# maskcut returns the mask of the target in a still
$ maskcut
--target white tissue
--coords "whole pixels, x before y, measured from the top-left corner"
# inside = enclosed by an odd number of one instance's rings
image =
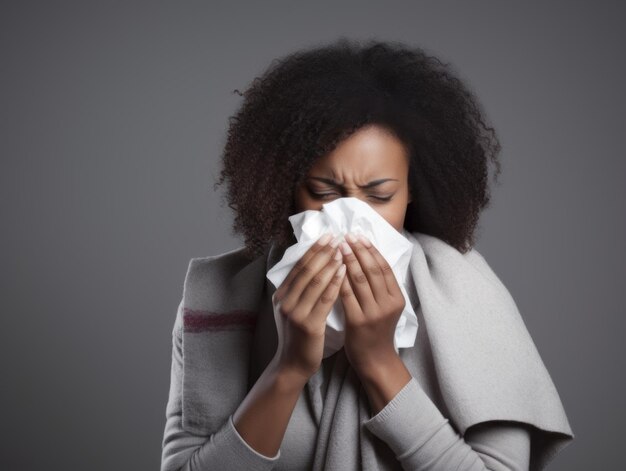
[[[394,341],[395,349],[412,347],[415,343],[418,326],[417,318],[404,285],[408,274],[408,267],[413,247],[411,242],[391,225],[368,204],[357,198],[344,197],[323,205],[322,211],[307,210],[289,217],[297,243],[287,248],[281,260],[268,271],[267,277],[277,289],[296,263],[309,248],[326,232],[342,236],[349,232],[363,235],[369,239],[390,265],[405,299],[405,307],[396,326]],[[338,298],[327,317],[325,334],[324,359],[342,348],[344,341],[344,314],[342,301]],[[282,329],[278,328],[279,337]]]

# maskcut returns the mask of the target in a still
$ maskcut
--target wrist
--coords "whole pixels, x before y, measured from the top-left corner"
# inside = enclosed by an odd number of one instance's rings
[[[379,361],[370,363],[367,368],[362,369],[357,373],[368,397],[372,414],[374,415],[381,411],[398,393],[411,380],[412,376],[397,353],[393,350],[393,355],[379,357]]]
[[[288,365],[283,364],[279,362],[272,362],[267,368],[272,368],[274,380],[277,387],[286,392],[290,392],[301,391],[309,380],[309,376]]]
[[[391,368],[396,368],[403,364],[401,359],[393,347],[374,351],[370,351],[368,355],[360,357],[360,360],[353,365],[357,374],[361,379],[363,381],[371,381],[378,378]]]

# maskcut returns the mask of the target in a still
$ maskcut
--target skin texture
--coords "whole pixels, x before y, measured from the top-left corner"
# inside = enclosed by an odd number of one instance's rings
[[[378,250],[367,240],[348,237],[340,244],[338,238],[323,237],[302,256],[272,297],[273,305],[280,315],[284,341],[279,345],[275,356],[233,416],[235,427],[244,440],[262,455],[276,456],[297,399],[309,378],[319,369],[322,360],[326,317],[337,298],[341,298],[346,316],[345,354],[359,376],[368,396],[372,414],[378,413],[412,378],[393,347],[394,330],[405,303],[393,272]],[[295,203],[298,210],[321,209],[322,204],[336,198],[347,196],[357,197],[368,203],[398,231],[402,231],[407,205],[411,199],[408,182],[409,159],[401,142],[380,126],[367,126],[352,135],[313,165],[296,193]],[[373,180],[391,179],[367,188],[360,188]],[[391,197],[387,202],[377,199]],[[333,181],[321,182],[320,178]]]

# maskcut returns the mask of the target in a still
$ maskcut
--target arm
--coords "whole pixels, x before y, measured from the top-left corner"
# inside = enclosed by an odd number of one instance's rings
[[[530,451],[530,434],[521,426],[495,429],[489,434],[490,427],[498,427],[489,421],[487,432],[471,434],[469,429],[467,443],[458,434],[408,371],[395,349],[393,340],[397,323],[406,303],[390,265],[371,242],[364,237],[356,237],[346,234],[346,243],[340,244],[348,275],[342,284],[341,297],[345,312],[346,328],[344,348],[348,359],[359,377],[368,397],[374,417],[364,423],[369,431],[388,444],[405,470],[436,470],[475,471],[488,469],[495,470],[528,470]]]
[[[528,471],[530,452],[530,432],[523,424],[510,421],[489,421],[470,427],[466,432],[465,437],[461,437],[426,394],[415,378],[411,377],[409,381],[384,407],[365,423],[367,429],[389,445],[405,470],[433,470],[480,471],[486,470],[501,471]],[[384,387],[373,385],[374,379],[370,379],[364,386],[366,390],[386,391]],[[379,393],[379,402],[385,394]]]
[[[199,435],[186,431],[182,426],[182,334],[179,328],[173,330],[173,341],[170,391],[166,411],[166,422],[162,446],[161,471],[196,471],[213,469],[228,470],[254,469],[263,470],[271,470],[280,457],[279,447],[292,412],[300,392],[296,382],[284,375],[271,363],[246,397],[238,409],[216,432],[209,436]],[[239,420],[232,420],[236,416]]]

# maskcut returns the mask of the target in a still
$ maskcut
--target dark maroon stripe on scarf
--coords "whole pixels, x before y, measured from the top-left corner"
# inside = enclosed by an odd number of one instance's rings
[[[193,333],[232,330],[245,330],[254,328],[256,320],[256,311],[236,310],[225,313],[216,313],[208,311],[192,310],[184,307],[183,321],[184,319],[184,331]]]

